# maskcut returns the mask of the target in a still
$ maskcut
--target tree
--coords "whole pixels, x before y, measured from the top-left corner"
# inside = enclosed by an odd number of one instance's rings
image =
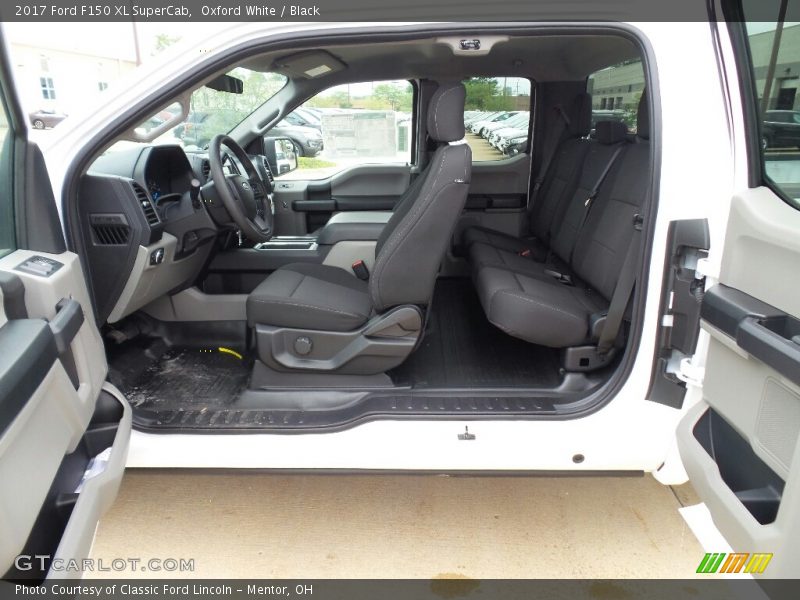
[[[465,81],[466,95],[465,110],[498,110],[494,105],[497,100],[503,98],[498,96],[499,88],[498,82],[494,78],[488,77],[474,77]]]
[[[152,54],[154,55],[159,53],[183,39],[179,36],[172,36],[168,34],[164,33],[160,33],[155,36],[154,44],[154,48]]]
[[[373,98],[384,105],[377,104],[376,108],[388,108],[394,111],[401,110],[410,110],[412,102],[412,93],[406,88],[409,86],[400,86],[392,84],[383,83],[376,86],[373,91]]]

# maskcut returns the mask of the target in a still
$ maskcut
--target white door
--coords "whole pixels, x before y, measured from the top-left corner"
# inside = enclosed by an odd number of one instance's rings
[[[119,393],[105,383],[107,367],[102,340],[96,324],[79,258],[66,249],[54,197],[40,151],[26,139],[29,126],[14,93],[5,46],[0,32],[0,234],[0,575],[7,579],[73,578],[82,574],[74,565],[88,555],[99,516],[113,502],[123,473],[131,425],[130,408]]]
[[[788,10],[785,26],[777,23],[782,1],[773,2],[772,22],[762,22],[767,3],[745,0],[740,7],[747,21],[750,9],[759,9],[759,23],[719,23],[738,172],[748,171],[732,200],[720,268],[719,283],[706,291],[701,308],[702,327],[711,335],[700,402],[690,410],[678,429],[678,445],[689,477],[711,513],[716,525],[738,555],[712,556],[699,570],[707,572],[747,572],[770,578],[798,577],[800,568],[800,296],[800,139],[763,146],[764,136],[776,141],[779,137],[767,132],[774,124],[776,109],[800,118],[800,98],[786,93],[782,80],[800,67],[800,30],[797,1],[783,3]]]

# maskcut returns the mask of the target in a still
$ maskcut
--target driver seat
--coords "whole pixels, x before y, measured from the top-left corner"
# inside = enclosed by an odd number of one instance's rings
[[[400,200],[376,243],[374,267],[367,282],[340,267],[308,263],[294,263],[283,266],[271,274],[249,295],[246,305],[248,325],[254,328],[258,355],[262,362],[280,371],[321,371],[364,375],[381,373],[400,364],[415,347],[423,328],[423,311],[430,301],[441,261],[467,197],[471,170],[471,151],[467,143],[453,144],[465,137],[463,120],[465,89],[461,83],[445,83],[440,85],[431,98],[427,113],[427,132],[438,146],[427,166],[417,177]]]

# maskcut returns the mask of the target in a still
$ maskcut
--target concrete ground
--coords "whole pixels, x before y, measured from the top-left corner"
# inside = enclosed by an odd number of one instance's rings
[[[162,574],[183,577],[344,578],[691,578],[704,552],[677,511],[680,506],[698,502],[691,487],[665,488],[650,477],[453,477],[406,475],[335,475],[133,469],[126,472],[117,502],[101,522],[92,555],[108,564],[115,558],[194,558],[195,572]],[[158,573],[124,572],[116,576],[151,577]]]
[[[492,161],[503,159],[504,155],[493,147],[489,142],[477,134],[467,133],[465,137],[467,143],[471,148],[473,156],[473,162]]]

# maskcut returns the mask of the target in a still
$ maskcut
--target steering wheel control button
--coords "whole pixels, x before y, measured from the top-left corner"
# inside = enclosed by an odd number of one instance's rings
[[[301,356],[306,356],[312,351],[313,347],[313,343],[310,338],[303,336],[297,338],[294,344],[294,348],[296,353]]]
[[[164,259],[164,248],[159,248],[150,253],[150,265],[158,265],[162,263]]]

